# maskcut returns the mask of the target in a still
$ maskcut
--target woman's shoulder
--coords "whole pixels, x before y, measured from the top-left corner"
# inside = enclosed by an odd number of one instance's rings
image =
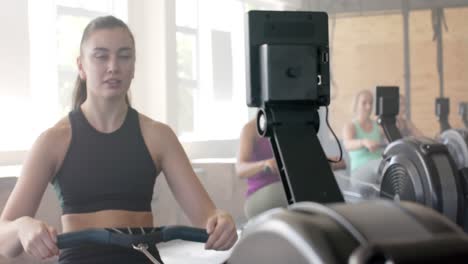
[[[253,119],[249,121],[242,127],[242,129],[241,133],[244,134],[246,133],[250,135],[255,134],[256,134],[257,125],[256,120],[257,119]]]
[[[147,116],[143,114],[139,113],[139,120],[141,132],[143,138],[154,160],[158,160],[162,154],[166,150],[173,144],[177,143],[178,139],[175,133],[170,126],[162,122],[154,120]]]
[[[64,141],[68,141],[71,137],[71,125],[69,120],[68,117],[64,117],[61,119],[56,123],[42,132],[39,138],[45,141],[50,142],[56,143]]]
[[[354,120],[353,120],[346,122],[344,125],[344,129],[350,131],[354,131],[356,127],[356,121]]]
[[[159,121],[157,121],[141,113],[138,113],[139,117],[139,121],[141,129],[146,132],[157,133],[165,133],[172,132],[172,130],[169,125]]]
[[[146,115],[139,113],[139,119],[140,127],[143,138],[150,149],[164,149],[167,145],[179,140],[176,135],[172,128],[168,125],[162,122],[154,120]]]
[[[42,156],[42,158],[51,162],[54,164],[58,164],[59,161],[62,160],[71,141],[71,128],[70,123],[67,118],[63,118],[57,122],[57,123],[43,131],[39,136],[35,142],[32,148],[31,152],[38,157]]]

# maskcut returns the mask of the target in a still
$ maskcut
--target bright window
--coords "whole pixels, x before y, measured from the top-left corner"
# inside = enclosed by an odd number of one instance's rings
[[[127,17],[127,0],[92,1],[76,0],[31,0],[27,1],[9,1],[5,3],[0,14],[1,31],[10,36],[11,41],[1,41],[0,48],[6,54],[1,53],[3,59],[0,63],[0,68],[5,75],[2,80],[13,80],[3,85],[0,91],[0,119],[2,123],[0,134],[0,154],[5,155],[21,150],[27,150],[42,131],[51,126],[70,111],[71,101],[71,93],[77,73],[75,63],[78,52],[81,35],[86,24],[95,17],[102,15],[112,14],[126,21]],[[11,56],[15,61],[8,62]],[[0,159],[5,159],[0,155]]]
[[[245,102],[245,89],[246,82],[245,73],[244,22],[245,12],[252,9],[284,10],[292,7],[279,0],[258,1],[219,0],[176,0],[176,23],[177,91],[172,101],[177,105],[172,110],[176,119],[176,131],[183,141],[196,141],[234,139],[238,138],[241,127],[248,121],[248,109]]]

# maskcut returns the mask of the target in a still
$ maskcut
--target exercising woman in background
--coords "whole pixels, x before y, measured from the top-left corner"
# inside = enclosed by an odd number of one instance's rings
[[[236,167],[236,172],[239,177],[247,180],[248,189],[246,195],[246,200],[244,206],[244,212],[247,218],[249,219],[269,209],[280,207],[285,207],[288,205],[282,183],[280,178],[277,164],[268,138],[261,137],[257,132],[256,127],[256,119],[252,119],[242,128],[240,139],[240,145]]]
[[[371,115],[373,106],[373,94],[367,90],[361,90],[355,97],[353,105],[353,110],[355,115],[352,121],[346,124],[343,130],[343,137],[344,145],[349,153],[350,164],[351,168],[351,178],[368,183],[377,183],[378,179],[377,173],[378,167],[382,158],[382,147],[384,140],[381,130],[376,121],[371,119]]]
[[[240,139],[240,146],[237,159],[236,168],[237,175],[242,179],[246,179],[248,187],[246,195],[246,200],[244,206],[244,213],[248,219],[265,211],[273,208],[284,207],[288,205],[282,182],[280,180],[280,176],[278,168],[269,139],[258,135],[256,128],[256,119],[252,119],[242,128]],[[345,168],[344,161],[336,163],[330,163],[332,170]],[[332,157],[333,161],[338,159],[336,157]],[[314,177],[312,172],[311,177]]]

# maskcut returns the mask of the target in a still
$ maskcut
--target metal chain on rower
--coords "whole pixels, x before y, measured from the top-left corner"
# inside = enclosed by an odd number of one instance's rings
[[[132,245],[134,249],[139,251],[143,253],[149,260],[156,264],[161,264],[154,256],[149,253],[147,249],[148,249],[148,245],[143,243],[141,243],[136,246],[137,245]]]

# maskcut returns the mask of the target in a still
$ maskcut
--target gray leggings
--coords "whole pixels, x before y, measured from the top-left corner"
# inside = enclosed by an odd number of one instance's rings
[[[244,211],[247,218],[249,219],[263,212],[273,208],[282,207],[287,207],[287,202],[285,193],[283,187],[282,182],[278,181],[265,186],[255,192],[248,197],[244,205]]]

